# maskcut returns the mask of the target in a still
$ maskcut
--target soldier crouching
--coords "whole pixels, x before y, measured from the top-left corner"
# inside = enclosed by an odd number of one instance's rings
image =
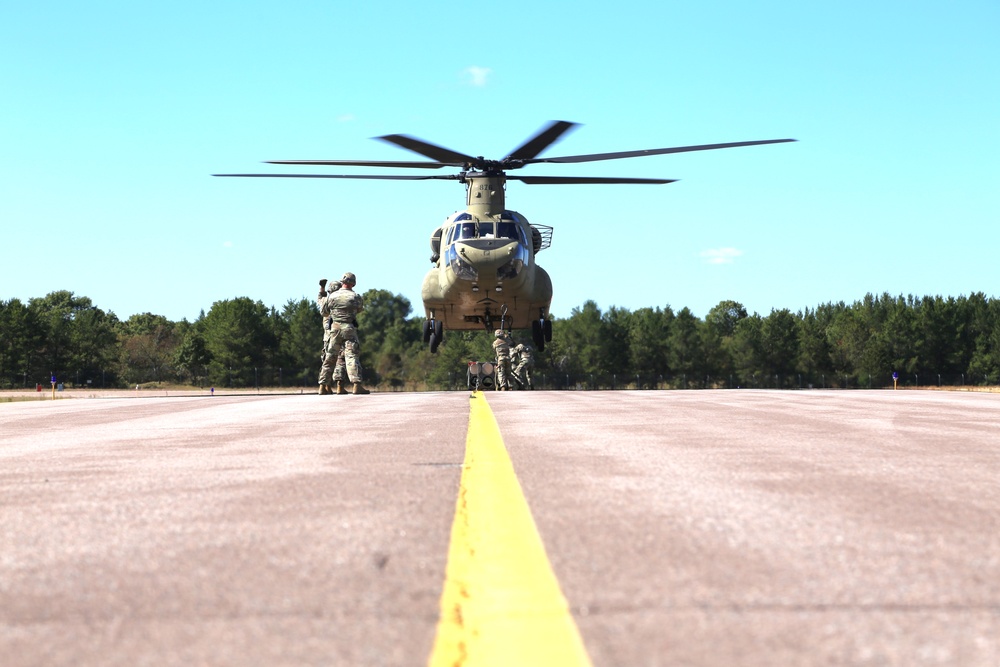
[[[513,376],[519,383],[522,389],[533,389],[532,376],[532,369],[534,365],[533,353],[532,348],[528,345],[520,343],[511,350],[512,359],[512,372]],[[517,362],[513,361],[516,356]]]

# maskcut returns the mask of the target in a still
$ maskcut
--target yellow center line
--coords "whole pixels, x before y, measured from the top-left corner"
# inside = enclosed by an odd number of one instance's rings
[[[453,525],[436,639],[428,664],[432,667],[479,667],[487,665],[528,667],[534,665],[550,667],[591,665],[578,630],[548,560],[545,550],[507,453],[494,416],[482,392],[475,392],[470,400],[470,418],[463,469]]]

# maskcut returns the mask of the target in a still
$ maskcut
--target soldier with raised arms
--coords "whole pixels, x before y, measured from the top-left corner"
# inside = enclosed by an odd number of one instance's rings
[[[371,392],[362,386],[360,359],[360,347],[355,324],[357,314],[363,309],[363,301],[361,296],[354,292],[356,278],[353,273],[347,272],[342,276],[340,289],[329,293],[317,301],[325,321],[329,317],[329,334],[326,344],[326,351],[319,377],[319,394],[334,394],[331,384],[331,379],[337,359],[343,352],[347,374],[352,386],[351,394],[367,394]],[[337,393],[348,393],[344,390],[342,381],[337,380]]]
[[[346,375],[346,362],[343,347],[336,361],[335,368],[332,378],[336,385],[336,394],[348,394],[342,383]],[[322,308],[322,301],[328,294],[339,290],[342,286],[340,281],[329,281],[324,278],[319,281],[320,288],[317,300],[318,307]],[[323,337],[320,356],[321,365],[325,359],[327,352],[327,347],[330,335],[332,321],[330,316],[322,317]],[[321,388],[320,393],[324,393]]]
[[[340,289],[342,285],[340,281],[333,281],[332,283],[325,278],[319,280],[320,288],[317,299],[317,307],[322,308],[323,301],[328,295]],[[320,356],[321,362],[325,359],[327,346],[330,335],[331,325],[331,319],[329,315],[322,317],[323,325],[323,341]],[[329,283],[329,291],[327,288]]]

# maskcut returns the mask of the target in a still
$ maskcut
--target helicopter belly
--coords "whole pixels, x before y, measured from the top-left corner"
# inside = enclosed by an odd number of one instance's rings
[[[552,295],[552,286],[547,272],[535,265],[525,266],[515,277],[501,281],[495,278],[471,280],[458,277],[453,270],[442,262],[441,266],[431,269],[423,281],[422,296],[427,318],[442,321],[445,328],[452,330],[478,330],[503,326],[516,329],[530,328],[532,319],[547,318]],[[481,277],[483,264],[479,264]]]

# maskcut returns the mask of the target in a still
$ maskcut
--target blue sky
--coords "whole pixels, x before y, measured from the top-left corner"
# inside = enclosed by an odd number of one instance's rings
[[[796,138],[799,142],[571,165],[536,165],[520,174],[678,178],[667,186],[508,185],[507,206],[554,230],[553,245],[537,258],[554,279],[553,314],[562,318],[591,298],[602,308],[688,307],[701,318],[719,301],[732,299],[759,313],[861,299],[866,293],[998,296],[1000,109],[1000,6],[992,0],[962,2],[629,2],[590,6],[577,2],[449,3],[221,0],[209,3],[96,2],[7,3],[0,19],[0,147],[0,223],[3,229],[0,300],[35,297],[66,288],[124,319],[142,311],[191,320],[217,300],[246,296],[280,308],[290,299],[314,296],[317,279],[355,271],[360,289],[381,288],[407,297],[421,316],[420,285],[429,266],[429,235],[447,215],[464,207],[464,187],[455,182],[360,181],[211,178],[212,173],[311,171],[259,164],[266,159],[422,159],[371,137],[402,132],[468,154],[501,158],[552,119],[582,124],[543,154],[557,156],[760,139]]]

